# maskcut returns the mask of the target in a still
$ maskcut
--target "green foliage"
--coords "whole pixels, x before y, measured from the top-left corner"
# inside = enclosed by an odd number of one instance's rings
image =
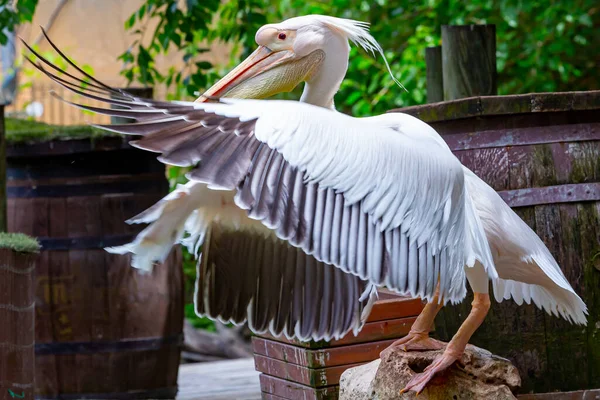
[[[192,325],[193,326],[198,329],[201,329],[213,332],[216,332],[215,322],[210,319],[206,317],[198,317],[195,312],[193,303],[189,302],[185,304],[184,313],[186,319],[189,320]]]
[[[461,0],[395,1],[380,1],[335,0],[327,3],[286,0],[281,5],[285,17],[310,13],[322,13],[372,22],[371,32],[385,50],[395,76],[407,87],[409,94],[398,90],[389,78],[381,60],[368,57],[361,51],[353,50],[347,78],[336,98],[336,105],[344,111],[359,115],[371,115],[384,112],[391,108],[423,103],[426,99],[424,53],[426,47],[441,44],[441,24],[495,24],[497,32],[497,49],[499,94],[512,94],[532,92],[586,90],[599,87],[597,70],[599,38],[597,32],[600,21],[600,10],[594,0],[579,0],[571,2],[507,0],[503,1],[479,0],[466,2]]]
[[[5,29],[10,32],[13,32],[20,23],[27,22],[31,22],[33,18],[34,12],[38,4],[38,0],[17,0],[16,2],[13,0],[0,0],[0,45],[6,44],[8,39],[6,35]]]
[[[233,62],[237,62],[254,48],[254,33],[262,24],[300,15],[318,13],[372,22],[371,32],[384,48],[394,74],[408,88],[408,93],[401,91],[391,80],[380,57],[373,57],[353,47],[348,73],[336,99],[337,109],[360,116],[382,113],[391,108],[423,103],[426,99],[424,52],[426,47],[441,44],[440,27],[445,24],[495,24],[497,31],[497,52],[500,94],[511,94],[548,91],[588,90],[598,88],[597,65],[599,61],[597,28],[600,24],[600,11],[594,0],[578,0],[571,2],[509,0],[497,2],[489,0],[464,1],[460,0],[395,1],[335,0],[329,2],[298,0],[237,0],[224,2],[190,0],[180,9],[176,0],[149,0],[126,22],[126,27],[134,29],[136,22],[143,22],[143,27],[136,30],[138,37],[131,48],[120,58],[129,63],[122,73],[131,81],[137,80],[145,84],[164,82],[171,88],[173,97],[191,96],[208,87],[225,72],[207,62],[197,62],[197,57],[207,50],[205,45],[218,39],[234,45]],[[186,67],[183,71],[169,70],[164,76],[153,67],[154,56],[173,49],[183,50]],[[152,17],[160,20],[148,46],[141,45],[147,23]],[[299,89],[292,95],[279,96],[296,98]]]
[[[39,244],[36,239],[33,238],[21,233],[8,233],[0,232],[0,248],[5,249],[9,249],[13,250],[17,252],[28,253],[37,253],[40,248]]]
[[[144,85],[166,84],[172,91],[170,97],[177,98],[193,95],[218,79],[223,71],[209,62],[200,59],[201,55],[209,51],[208,44],[216,40],[233,43],[235,54],[246,55],[248,50],[253,46],[253,40],[256,30],[267,21],[261,10],[264,5],[263,0],[251,0],[224,2],[217,0],[188,0],[184,2],[176,0],[147,0],[125,23],[125,28],[133,31],[136,37],[129,49],[118,57],[125,63],[121,73],[130,83],[136,81]],[[170,68],[165,75],[156,69],[154,61],[157,55],[174,50],[182,51],[185,67],[182,69]],[[150,33],[149,23],[153,20],[158,20],[157,24]],[[151,35],[150,41],[145,40],[147,35]],[[212,22],[218,14],[218,22]]]
[[[13,118],[6,118],[5,123],[6,139],[8,143],[24,143],[41,142],[53,140],[88,139],[97,139],[102,137],[115,136],[119,136],[119,134],[113,133],[89,126],[73,126],[51,125],[35,121]]]

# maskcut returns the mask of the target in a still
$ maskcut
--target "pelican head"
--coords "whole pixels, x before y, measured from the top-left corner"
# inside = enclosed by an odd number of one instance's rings
[[[381,52],[380,46],[369,33],[367,23],[351,20],[319,15],[307,15],[286,20],[280,23],[265,25],[258,30],[255,37],[258,47],[251,55],[208,90],[197,101],[207,101],[207,96],[261,99],[278,93],[290,91],[302,82],[307,82],[301,100],[326,107],[333,107],[333,96],[337,91],[347,71],[350,46],[351,41],[372,52],[376,51]]]

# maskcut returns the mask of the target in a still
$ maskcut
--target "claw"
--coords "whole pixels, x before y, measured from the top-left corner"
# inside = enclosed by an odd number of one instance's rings
[[[380,357],[385,356],[392,348],[398,347],[405,352],[414,351],[430,351],[443,349],[446,345],[446,343],[429,337],[427,332],[414,332],[410,331],[408,335],[394,342],[380,353]]]
[[[447,344],[443,342],[426,336],[422,338],[414,338],[406,343],[399,346],[402,350],[406,352],[411,351],[428,351],[439,350],[443,349]]]
[[[454,364],[458,360],[458,356],[445,352],[440,355],[421,373],[415,375],[406,385],[404,389],[402,389],[400,393],[404,393],[412,390],[419,394],[423,391],[429,382],[440,372],[444,371]]]

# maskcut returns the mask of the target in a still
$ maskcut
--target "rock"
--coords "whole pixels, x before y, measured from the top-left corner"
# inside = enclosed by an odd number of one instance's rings
[[[510,361],[492,354],[488,351],[468,344],[462,360],[463,366],[454,365],[445,372],[435,377],[417,398],[414,392],[399,394],[412,377],[430,364],[443,350],[420,352],[405,352],[397,348],[393,349],[380,360],[346,370],[341,376],[339,400],[392,400],[400,399],[437,400],[496,400],[517,399],[513,394],[522,384],[517,368]]]

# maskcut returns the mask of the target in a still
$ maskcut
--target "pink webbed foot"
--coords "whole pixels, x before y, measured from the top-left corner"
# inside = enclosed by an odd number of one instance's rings
[[[427,385],[434,377],[437,374],[444,371],[454,364],[460,357],[449,352],[445,352],[440,355],[421,373],[415,375],[406,385],[404,389],[402,389],[401,394],[412,390],[419,394],[424,390]]]
[[[430,351],[442,349],[446,347],[446,343],[429,337],[428,333],[418,332],[409,332],[409,334],[402,338],[394,342],[380,353],[380,357],[382,357],[394,348],[397,347],[404,351]]]

